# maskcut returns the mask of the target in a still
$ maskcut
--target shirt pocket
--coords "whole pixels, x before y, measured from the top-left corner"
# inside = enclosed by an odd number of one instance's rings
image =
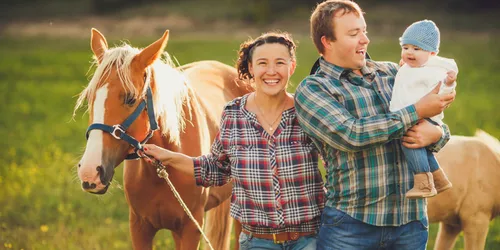
[[[285,144],[287,146],[282,148],[280,153],[281,157],[279,166],[280,172],[284,172],[283,175],[292,178],[290,181],[295,177],[293,176],[305,175],[306,178],[314,178],[313,175],[316,175],[317,169],[318,157],[318,153],[316,148],[312,142],[310,141],[292,140]]]

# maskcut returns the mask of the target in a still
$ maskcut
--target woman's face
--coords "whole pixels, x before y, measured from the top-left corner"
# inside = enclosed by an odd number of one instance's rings
[[[295,69],[296,64],[294,59],[291,56],[288,49],[285,45],[278,43],[272,43],[270,44],[263,44],[257,47],[253,51],[252,60],[249,66],[249,70],[255,81],[255,88],[257,92],[271,96],[275,96],[285,90],[288,82]]]

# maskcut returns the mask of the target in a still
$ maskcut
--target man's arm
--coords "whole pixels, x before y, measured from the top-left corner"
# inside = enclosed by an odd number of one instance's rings
[[[395,112],[373,116],[360,118],[353,117],[344,106],[343,106],[317,82],[306,78],[300,85],[295,94],[295,106],[299,122],[306,133],[315,138],[322,141],[339,150],[352,152],[364,150],[373,146],[385,143],[396,138],[401,138],[406,130],[418,122],[418,116],[414,105],[409,106]]]
[[[437,152],[446,145],[450,138],[450,132],[449,128],[445,123],[440,126],[434,125],[429,122],[425,120],[421,120],[414,126],[409,129],[403,138],[403,146],[410,148],[420,148],[425,147],[433,152]]]

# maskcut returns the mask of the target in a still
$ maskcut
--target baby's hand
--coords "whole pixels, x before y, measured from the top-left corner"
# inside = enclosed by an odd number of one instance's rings
[[[447,74],[447,76],[445,80],[445,84],[448,86],[452,86],[452,84],[456,81],[457,77],[457,75],[455,71],[448,71]]]

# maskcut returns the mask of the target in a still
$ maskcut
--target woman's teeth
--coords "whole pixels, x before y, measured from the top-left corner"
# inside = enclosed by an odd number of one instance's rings
[[[280,81],[278,80],[264,80],[264,84],[265,83],[269,85],[273,85],[278,83]]]

